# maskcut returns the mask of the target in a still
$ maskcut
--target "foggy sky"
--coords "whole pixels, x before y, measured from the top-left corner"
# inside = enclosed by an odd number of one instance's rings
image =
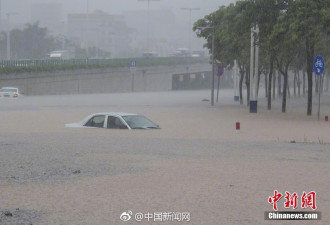
[[[2,19],[5,19],[6,13],[11,12],[19,13],[11,18],[12,23],[29,23],[31,18],[31,5],[35,3],[46,2],[52,2],[61,3],[63,8],[63,21],[65,21],[67,13],[85,13],[87,10],[87,1],[89,6],[88,9],[89,12],[100,9],[111,14],[121,14],[124,12],[135,10],[146,10],[148,5],[147,1],[129,0],[1,0],[2,2],[2,10],[1,8]],[[184,7],[189,8],[191,7],[196,8],[200,8],[200,10],[192,11],[192,21],[199,19],[212,12],[217,10],[219,6],[226,5],[236,0],[160,0],[158,1],[150,0],[150,10],[157,9],[173,9],[176,15],[181,17],[182,20],[189,21],[189,12],[180,9]]]

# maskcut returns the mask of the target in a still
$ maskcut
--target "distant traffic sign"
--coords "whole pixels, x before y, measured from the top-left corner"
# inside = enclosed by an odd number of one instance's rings
[[[222,63],[220,60],[215,59],[214,61],[217,66],[217,76],[221,77],[219,76],[223,75],[224,71]]]
[[[137,64],[136,60],[130,60],[130,71],[132,72],[136,71],[136,68]]]
[[[321,75],[323,73],[325,65],[324,60],[322,56],[316,56],[314,60],[313,67],[314,71],[316,75]]]
[[[224,71],[223,66],[221,65],[218,66],[218,71],[217,75],[219,76],[223,75]]]
[[[136,67],[136,60],[130,60],[130,67]]]

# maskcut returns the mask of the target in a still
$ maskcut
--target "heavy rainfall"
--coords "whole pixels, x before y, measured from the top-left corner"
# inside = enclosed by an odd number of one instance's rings
[[[0,0],[0,225],[46,225],[165,224],[271,224],[270,220],[280,224],[293,224],[288,218],[301,220],[300,224],[328,224],[330,219],[330,138],[329,47],[330,0],[315,1],[299,0],[292,1],[266,0],[231,1],[219,0]]]

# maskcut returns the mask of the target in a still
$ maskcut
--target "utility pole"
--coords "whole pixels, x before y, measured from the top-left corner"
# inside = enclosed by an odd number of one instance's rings
[[[2,28],[2,0],[0,0],[0,31]]]
[[[66,35],[66,26],[65,21],[63,21],[61,22],[62,28],[61,26],[62,33],[61,31],[62,35],[61,39],[62,45],[62,50],[66,50],[65,41],[66,43],[66,37],[65,39]]]
[[[151,1],[155,2],[156,1],[161,1],[159,0],[137,0],[140,1],[147,1],[148,5],[147,12],[147,24],[146,22],[147,30],[147,43],[150,44],[150,39],[149,41],[150,37],[150,11],[149,13],[150,9],[150,3]]]
[[[258,67],[259,53],[258,38],[259,30],[258,25],[254,25],[251,29],[251,40],[250,61],[250,113],[257,113],[257,103],[258,95],[257,91],[258,87]]]
[[[89,38],[89,32],[90,34],[89,29],[90,29],[89,16],[89,0],[86,0],[86,44],[85,42],[86,48],[86,57],[88,60],[89,56],[89,42],[88,44]]]
[[[238,87],[238,83],[237,78],[238,71],[237,60],[234,60],[233,76],[234,82],[234,101],[238,101],[237,102],[239,101],[238,90],[237,91]]]
[[[185,10],[189,11],[189,31],[188,29],[189,33],[188,31],[189,45],[189,51],[191,54],[191,33],[190,35],[191,31],[191,26],[192,28],[191,23],[191,14],[193,10],[200,10],[200,8],[193,8],[189,7],[191,8],[181,8],[181,10]]]

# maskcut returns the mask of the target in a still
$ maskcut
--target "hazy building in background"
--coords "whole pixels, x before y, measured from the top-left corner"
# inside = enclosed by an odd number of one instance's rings
[[[189,48],[187,36],[191,34],[192,42],[191,50],[202,50],[202,45],[201,40],[197,38],[195,33],[194,33],[191,28],[189,33],[187,22],[181,20],[177,17],[172,9],[155,9],[148,12],[145,10],[132,11],[124,12],[124,15],[127,21],[128,26],[133,29],[132,47],[137,55],[140,56],[146,51],[153,52],[161,56],[168,56],[174,53],[177,48]]]
[[[100,49],[103,51],[107,51],[111,53],[111,57],[124,57],[129,55],[131,50],[130,43],[130,32],[123,17],[121,16],[110,15],[102,11],[98,10],[90,13],[69,14],[67,22],[68,24],[68,37],[80,45],[81,48],[87,49],[95,47]],[[92,57],[98,57],[96,55]]]
[[[153,52],[161,56],[166,56],[173,51],[176,37],[175,16],[172,11],[168,10],[153,10],[148,13],[146,10],[141,10],[139,11],[131,11],[124,13],[126,19],[129,27],[133,29],[132,46],[136,54],[141,56],[145,52]]]
[[[148,2],[135,0],[96,0],[98,1],[87,0],[0,0],[0,18],[1,22],[0,31],[4,32],[15,29],[23,29],[27,23],[34,23],[39,20],[39,27],[46,27],[51,35],[60,43],[55,50],[72,50],[80,47],[99,48],[102,50],[111,52],[111,57],[137,57],[142,55],[146,51],[152,51],[161,56],[165,56],[169,55],[179,48],[187,48],[191,47],[191,51],[201,50],[208,51],[202,47],[206,40],[196,38],[196,34],[191,29],[192,24],[198,19],[202,18],[206,15],[217,10],[219,6],[228,4],[237,0],[163,0],[151,3],[148,11]],[[86,18],[71,18],[77,22],[69,22],[69,15],[80,15],[86,15]],[[181,9],[191,7],[201,9],[192,12],[191,17],[188,11]],[[104,13],[89,13],[101,8]],[[92,18],[90,22],[94,27],[87,22],[87,17]],[[108,24],[107,27],[101,28],[103,23]],[[5,35],[0,36],[0,40],[5,38]],[[74,23],[78,26],[68,25]],[[93,14],[103,14],[96,16]]]
[[[59,43],[54,51],[63,50],[74,52],[79,48],[80,53],[78,57],[83,57],[84,54],[90,57],[109,57],[109,54],[112,58],[129,57],[140,57],[146,52],[152,52],[160,56],[168,56],[174,53],[176,49],[191,47],[191,51],[197,50],[206,52],[207,50],[202,47],[205,40],[198,39],[190,27],[194,21],[190,25],[188,22],[189,15],[186,11],[180,10],[179,6],[168,6],[161,8],[155,7],[166,2],[159,2],[147,10],[144,3],[132,2],[140,7],[133,9],[132,7],[118,8],[124,2],[105,2],[101,4],[112,7],[89,12],[89,9],[95,10],[100,7],[101,2],[94,2],[90,1],[89,7],[85,5],[85,1],[80,1],[76,8],[72,8],[74,1],[67,2],[58,0],[31,0],[28,2],[23,2],[16,7],[10,4],[5,5],[6,10],[2,15],[1,31],[6,31],[14,29],[23,29],[27,23],[33,24],[38,21],[40,27],[46,27],[49,35],[53,37]],[[12,13],[10,17],[6,18],[7,12]],[[21,21],[23,17],[28,19]],[[81,53],[85,49],[87,53]],[[0,40],[5,38],[0,36]],[[67,7],[71,5],[70,9]]]

